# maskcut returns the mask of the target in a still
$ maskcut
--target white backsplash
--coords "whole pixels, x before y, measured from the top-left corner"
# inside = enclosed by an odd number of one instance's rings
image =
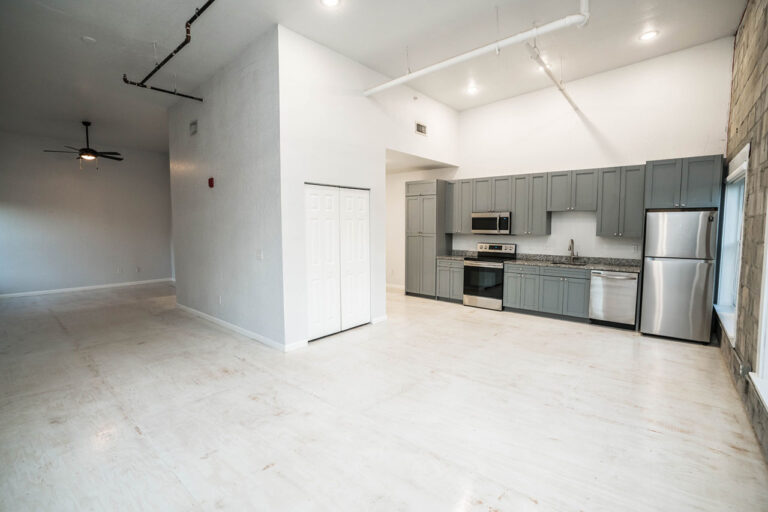
[[[596,236],[596,217],[594,212],[553,212],[552,216],[551,235],[545,236],[466,235],[453,234],[453,250],[476,250],[476,243],[481,242],[514,243],[518,244],[518,252],[524,254],[534,254],[567,255],[569,240],[573,239],[575,243],[575,250],[579,256],[639,259],[641,255],[641,239],[618,239]]]

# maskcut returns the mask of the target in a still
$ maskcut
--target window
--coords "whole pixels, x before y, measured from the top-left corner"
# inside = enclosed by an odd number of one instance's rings
[[[744,148],[735,156],[729,164],[729,170],[725,192],[725,199],[722,211],[722,235],[721,256],[719,276],[719,287],[716,310],[722,325],[731,343],[735,347],[736,335],[736,315],[738,303],[738,292],[741,261],[744,201],[746,181],[746,170],[748,165],[749,145]]]

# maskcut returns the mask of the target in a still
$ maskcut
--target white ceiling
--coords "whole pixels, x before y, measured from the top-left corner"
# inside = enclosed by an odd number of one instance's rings
[[[93,137],[96,147],[114,145],[167,151],[166,109],[177,98],[124,85],[121,74],[140,80],[154,65],[152,42],[157,42],[159,59],[183,39],[183,23],[205,0],[6,0],[0,20],[0,129],[60,137],[76,142],[82,137],[79,120],[87,118],[94,122]],[[193,26],[191,44],[149,83],[182,91],[192,90],[260,34],[277,22],[393,78],[406,72],[405,46],[409,48],[411,69],[416,69],[503,37],[578,11],[578,0],[345,0],[333,11],[321,6],[319,0],[217,0]],[[587,28],[569,29],[543,37],[538,44],[558,75],[568,81],[734,34],[746,0],[592,0],[592,17]],[[459,110],[463,110],[551,85],[531,61],[522,47],[514,47],[414,81],[412,87]],[[643,44],[636,37],[650,27],[661,31],[659,39]],[[470,97],[464,90],[471,79],[478,85],[479,93]],[[82,42],[83,34],[97,39],[93,45]],[[494,7],[499,6],[499,31]]]

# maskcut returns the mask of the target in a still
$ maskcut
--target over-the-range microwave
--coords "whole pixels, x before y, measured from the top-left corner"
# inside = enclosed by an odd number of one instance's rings
[[[486,213],[472,213],[471,224],[471,229],[472,233],[481,234],[510,234],[511,226],[511,212],[488,212]]]

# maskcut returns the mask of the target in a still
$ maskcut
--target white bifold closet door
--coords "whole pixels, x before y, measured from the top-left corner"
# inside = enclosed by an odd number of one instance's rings
[[[305,185],[308,299],[308,338],[314,339],[370,322],[370,292],[369,191],[325,186]]]

